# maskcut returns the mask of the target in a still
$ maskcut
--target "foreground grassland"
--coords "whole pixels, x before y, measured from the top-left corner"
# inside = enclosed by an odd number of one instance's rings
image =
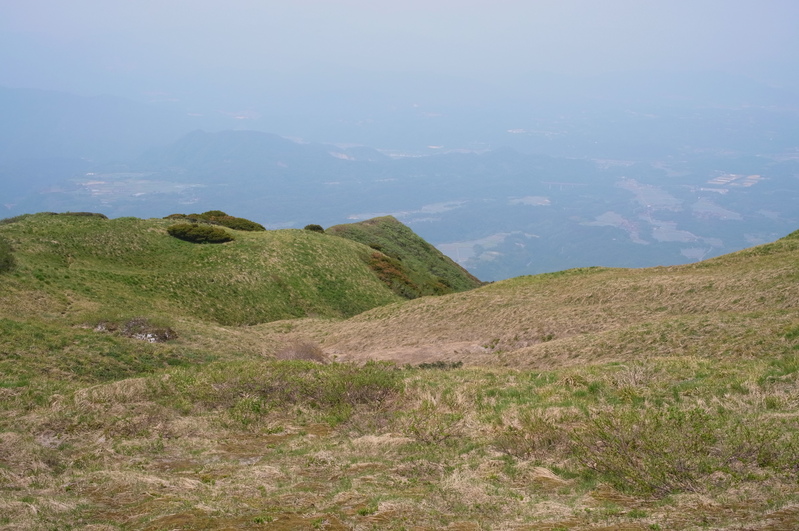
[[[3,431],[0,435],[2,525],[20,529],[313,529],[592,529],[790,529],[799,524],[797,473],[796,376],[799,366],[795,353],[787,358],[716,363],[707,360],[665,358],[636,364],[599,366],[575,373],[471,369],[399,369],[389,366],[257,361],[217,363],[93,386],[53,386],[47,400],[32,404],[25,385],[4,389]]]
[[[386,299],[354,317],[340,308],[313,318],[247,321],[234,306],[242,285],[251,285],[252,308],[261,303],[258,282],[236,283],[223,277],[257,273],[216,269],[206,253],[223,252],[168,239],[157,221],[112,220],[146,227],[147,244],[130,242],[131,254],[96,235],[100,220],[27,219],[0,229],[14,250],[15,268],[0,277],[0,529],[475,529],[778,530],[799,528],[799,233],[764,246],[690,266],[636,270],[587,269],[508,280],[463,293],[401,302],[365,272]],[[147,343],[97,323],[123,323],[135,315],[178,335],[166,343]],[[254,263],[280,241],[281,233],[236,238],[259,251],[236,250],[236,262]],[[338,361],[325,364],[285,359],[310,348]],[[186,287],[198,282],[211,291],[218,281],[237,292],[213,291],[217,303]],[[307,285],[275,261],[274,270],[294,287]],[[50,236],[60,222],[86,228],[67,241],[69,230]],[[161,296],[171,278],[180,296]],[[315,251],[308,239],[308,257],[340,249]],[[52,258],[51,246],[56,246],[65,258]],[[325,235],[298,235],[326,242]]]

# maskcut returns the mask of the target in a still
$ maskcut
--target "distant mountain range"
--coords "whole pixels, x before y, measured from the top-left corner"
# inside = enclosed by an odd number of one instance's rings
[[[607,101],[570,108],[565,105],[539,113],[521,112],[512,122],[499,110],[493,117],[507,125],[498,135],[497,122],[486,126],[486,142],[441,143],[408,150],[381,145],[302,143],[269,133],[239,130],[204,131],[198,128],[225,124],[179,112],[174,106],[151,105],[113,98],[90,98],[21,89],[0,89],[0,106],[9,118],[0,125],[0,178],[4,183],[0,204],[6,216],[43,211],[98,211],[111,216],[162,217],[170,213],[219,209],[233,212],[273,228],[300,227],[312,223],[328,226],[387,215],[397,218],[484,281],[592,265],[627,267],[678,264],[712,257],[780,237],[799,224],[799,156],[794,131],[799,130],[799,105],[783,90],[752,99],[770,104],[741,105],[754,89],[749,87],[723,106],[708,106],[708,96],[687,101],[663,96],[654,103]],[[431,120],[430,125],[450,123],[440,131],[441,138],[464,117],[454,112]]]

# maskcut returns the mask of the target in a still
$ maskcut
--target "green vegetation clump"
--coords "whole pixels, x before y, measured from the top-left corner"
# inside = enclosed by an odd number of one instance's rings
[[[417,365],[418,369],[435,369],[448,370],[455,369],[459,368],[463,366],[463,361],[449,362],[441,360],[438,360],[433,362],[424,362]]]
[[[235,240],[235,238],[223,229],[211,226],[187,223],[169,226],[166,231],[172,236],[179,239],[193,243],[223,243]]]
[[[229,411],[234,420],[244,424],[268,421],[270,416],[278,415],[293,408],[313,412],[329,423],[336,424],[348,420],[359,406],[376,410],[400,394],[403,388],[402,371],[397,370],[392,364],[372,362],[361,365],[342,363],[321,364],[302,360],[260,362],[231,362],[173,372],[169,380],[160,382],[154,389],[154,397],[186,410]]]
[[[0,236],[0,273],[9,271],[13,269],[15,265],[15,260],[13,254],[13,250],[10,244],[7,240]]]
[[[797,477],[795,456],[799,450],[799,433],[788,429],[778,420],[757,416],[741,415],[726,408],[709,411],[697,405],[686,407],[672,405],[667,407],[619,408],[597,413],[581,428],[572,435],[576,454],[583,465],[594,471],[620,491],[648,495],[665,496],[671,494],[700,491],[711,476],[716,475],[728,482],[740,482],[759,469]]]
[[[265,231],[266,229],[262,225],[247,219],[238,217],[231,216],[220,210],[213,210],[198,214],[172,214],[164,219],[184,219],[193,223],[208,223],[221,225],[234,230],[247,231]]]
[[[69,212],[70,211],[58,215],[74,216],[79,217],[92,217],[106,220],[110,219],[106,215],[101,213],[87,212]]]
[[[315,232],[323,233],[325,232],[324,228],[320,225],[316,224],[309,224],[304,227],[304,230],[307,230]]]

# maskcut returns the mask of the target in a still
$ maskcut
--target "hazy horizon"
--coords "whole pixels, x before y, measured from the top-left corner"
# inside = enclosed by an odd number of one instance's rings
[[[365,0],[211,1],[0,0],[0,109],[0,178],[5,185],[0,204],[7,216],[39,211],[99,211],[114,216],[151,216],[219,209],[277,228],[338,224],[390,212],[486,280],[593,265],[640,267],[695,261],[779,238],[798,227],[799,129],[799,1],[683,0],[669,2],[641,0],[369,1]]]
[[[0,85],[64,91],[87,96],[110,95],[169,104],[195,114],[229,120],[219,127],[243,127],[344,142],[313,130],[324,121],[315,116],[341,110],[327,122],[374,119],[373,114],[412,108],[432,117],[446,106],[457,106],[461,113],[479,112],[501,101],[547,100],[583,90],[581,97],[600,89],[599,100],[611,94],[630,99],[646,96],[654,86],[623,86],[629,72],[680,80],[689,86],[699,74],[722,74],[794,91],[799,85],[794,51],[799,49],[799,3],[784,0],[667,2],[616,0],[531,1],[511,0],[496,2],[441,0],[433,3],[414,0],[401,3],[359,0],[265,2],[252,0],[103,2],[97,0],[20,2],[0,0],[3,16],[0,20]]]

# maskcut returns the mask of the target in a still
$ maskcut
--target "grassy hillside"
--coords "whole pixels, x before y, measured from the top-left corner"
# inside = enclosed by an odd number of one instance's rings
[[[776,242],[691,265],[631,270],[623,269],[589,268],[512,279],[460,294],[377,308],[353,318],[325,338],[325,344],[336,352],[398,360],[429,358],[534,367],[553,367],[599,361],[622,361],[660,354],[695,353],[718,355],[747,352],[751,343],[775,342],[796,323],[795,311],[799,302],[799,239],[795,233]]]
[[[376,251],[372,254],[370,265],[395,292],[407,298],[414,298],[425,295],[438,295],[469,290],[479,286],[481,282],[433,246],[429,244],[392,216],[385,216],[352,224],[338,225],[327,229],[328,233],[358,242],[369,246]]]
[[[35,216],[0,228],[14,251],[15,268],[0,275],[0,527],[12,529],[472,529],[783,530],[799,526],[799,232],[770,244],[688,266],[634,270],[593,268],[507,280],[466,292],[406,301],[390,293],[365,265],[371,248],[308,230],[237,234],[235,242],[203,247],[167,238],[163,220],[112,220]],[[230,326],[246,279],[276,271],[297,294],[286,307],[292,309],[306,289],[302,274],[331,258],[353,264],[349,273],[387,296],[388,303],[348,318],[346,307],[317,303],[321,316]],[[179,338],[152,344],[121,333],[85,327],[88,318],[111,313],[152,316],[151,327],[174,327]],[[273,359],[309,344],[340,361],[323,364]],[[184,267],[192,280],[221,298],[232,286],[238,289],[217,303],[189,290],[166,270]],[[173,279],[184,295],[171,297],[162,278]],[[115,243],[120,234],[129,234],[131,254]],[[351,246],[356,256],[333,254]],[[175,256],[174,265],[162,265],[164,256]]]
[[[168,236],[166,228],[178,222],[171,220],[124,218],[108,220],[101,217],[37,214],[0,226],[0,235],[11,243],[16,269],[4,279],[5,308],[15,315],[38,300],[46,314],[65,314],[78,320],[90,313],[109,319],[119,316],[189,316],[222,324],[251,324],[310,315],[330,317],[346,317],[397,299],[366,266],[369,249],[347,241],[301,230],[258,232],[231,231],[236,240],[222,245],[197,245]]]

